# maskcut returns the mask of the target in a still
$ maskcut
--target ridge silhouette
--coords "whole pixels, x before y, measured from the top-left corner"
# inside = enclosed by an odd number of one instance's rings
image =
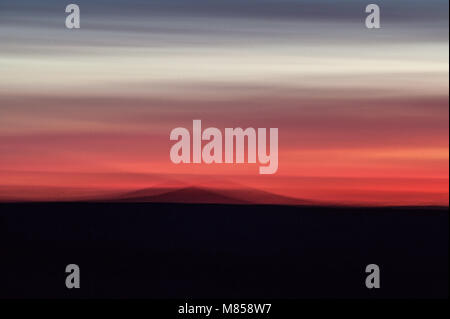
[[[129,202],[143,202],[176,203],[201,203],[224,204],[270,204],[293,205],[317,205],[318,203],[312,201],[279,195],[259,190],[251,189],[209,189],[198,187],[186,187],[177,189],[170,188],[164,189],[146,188],[126,193],[111,199],[112,201]]]

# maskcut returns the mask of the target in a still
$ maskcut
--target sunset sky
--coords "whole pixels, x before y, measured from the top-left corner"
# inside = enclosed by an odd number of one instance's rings
[[[329,203],[364,205],[449,205],[449,108],[448,1],[377,1],[381,8],[381,29],[367,29],[364,24],[367,1],[295,0],[267,0],[75,1],[81,8],[81,29],[65,29],[65,7],[70,1],[32,1],[2,0],[0,4],[0,200],[39,200],[72,199],[89,195],[142,189],[195,186],[225,189],[257,189],[281,195]],[[275,175],[258,175],[258,164],[173,164],[170,160],[170,131],[178,126],[192,130],[193,119],[201,119],[203,127],[279,128],[279,168]]]

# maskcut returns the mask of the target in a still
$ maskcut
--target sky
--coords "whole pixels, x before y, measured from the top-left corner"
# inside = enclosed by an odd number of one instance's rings
[[[0,200],[63,200],[87,195],[143,189],[194,186],[225,189],[257,189],[281,195],[327,203],[358,205],[449,205],[449,126],[448,1],[376,1],[381,9],[381,29],[368,29],[364,26],[366,1],[296,0],[267,0],[79,1],[73,1],[81,8],[81,29],[65,29],[65,1],[19,1],[3,0],[0,4]],[[273,175],[259,175],[257,164],[173,164],[170,160],[170,131],[178,126],[192,130],[193,119],[201,119],[203,127],[279,128],[278,172]]]

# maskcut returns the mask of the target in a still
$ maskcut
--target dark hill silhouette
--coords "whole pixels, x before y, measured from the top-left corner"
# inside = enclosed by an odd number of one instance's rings
[[[290,205],[317,205],[316,202],[283,196],[263,191],[252,189],[207,189],[196,187],[188,187],[179,189],[161,189],[151,188],[134,191],[112,198],[107,201],[133,202],[176,203],[203,203],[226,204],[267,204]]]
[[[166,203],[210,203],[233,204],[250,204],[250,202],[243,200],[223,195],[214,191],[195,187],[186,187],[188,188],[166,190],[162,189],[146,189],[133,192],[124,195],[117,199],[118,201],[133,202],[143,202]]]

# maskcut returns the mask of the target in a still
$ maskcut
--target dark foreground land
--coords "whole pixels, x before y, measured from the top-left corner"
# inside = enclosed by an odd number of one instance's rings
[[[258,298],[365,298],[448,297],[449,208],[335,208],[234,205],[198,205],[139,203],[13,203],[0,205],[0,297],[57,298],[83,297],[94,298],[233,298],[237,297]],[[79,264],[81,271],[81,288],[69,290],[65,285],[65,266],[72,263]],[[381,270],[381,288],[369,290],[365,285],[365,266],[372,263],[379,265]]]

